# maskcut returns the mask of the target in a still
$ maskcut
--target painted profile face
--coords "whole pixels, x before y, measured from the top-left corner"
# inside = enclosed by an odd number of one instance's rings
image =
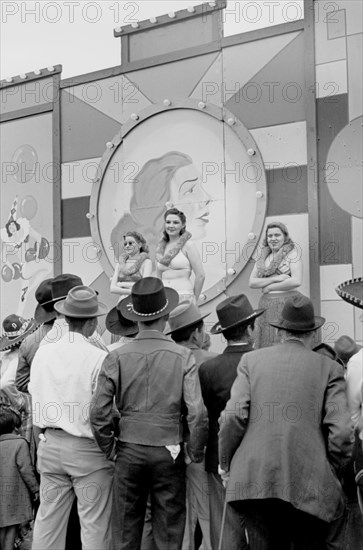
[[[182,229],[184,227],[178,215],[172,214],[170,214],[166,217],[164,225],[165,231],[169,237],[172,237],[179,236]]]
[[[279,250],[284,243],[285,241],[285,236],[281,229],[277,227],[273,227],[267,230],[267,243],[271,250],[271,251],[275,252]]]
[[[141,244],[134,237],[130,236],[126,236],[124,239],[124,246],[125,250],[129,256],[132,256],[136,255],[140,252]]]
[[[190,165],[184,166],[177,170],[171,181],[171,197],[170,199],[174,206],[185,213],[188,223],[188,229],[192,234],[194,239],[200,239],[204,237],[206,233],[206,225],[209,221],[209,209],[208,205],[211,199],[210,195],[206,193],[201,184],[200,176],[194,165]]]

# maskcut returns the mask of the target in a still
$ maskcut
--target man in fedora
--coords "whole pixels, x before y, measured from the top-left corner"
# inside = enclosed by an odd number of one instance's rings
[[[30,376],[29,390],[33,401],[33,423],[43,430],[38,449],[38,468],[41,477],[40,492],[40,505],[35,522],[32,550],[63,550],[65,545],[68,518],[73,501],[76,495],[81,528],[82,547],[86,549],[110,550],[112,543],[111,528],[112,484],[114,465],[112,461],[107,460],[94,441],[89,418],[90,404],[102,363],[107,353],[93,345],[87,340],[96,329],[98,316],[106,314],[108,308],[99,301],[94,289],[82,285],[71,288],[65,300],[58,301],[53,307],[64,316],[70,328],[59,340],[51,345],[40,346],[33,360]]]
[[[211,550],[210,535],[209,502],[207,494],[208,486],[208,481],[204,461],[201,463],[195,463],[191,462],[186,469],[187,481],[187,520],[183,546],[189,550],[194,548],[194,535],[197,519],[203,535],[203,541],[202,550]],[[210,313],[202,315],[199,309],[193,302],[187,301],[182,301],[171,313],[169,317],[169,331],[165,334],[170,334],[172,338],[176,343],[185,347],[191,350],[194,356],[197,368],[198,369],[201,363],[217,355],[216,354],[202,349],[205,339],[205,331],[204,320]]]
[[[227,502],[243,514],[246,521],[250,550],[290,549],[292,545],[304,550],[325,548],[326,538],[332,522],[342,517],[344,508],[342,489],[339,479],[352,451],[352,426],[347,405],[342,367],[324,355],[312,351],[314,334],[325,322],[324,318],[315,316],[312,302],[302,294],[285,303],[280,319],[270,324],[279,329],[282,343],[269,348],[253,351],[243,356],[237,368],[237,377],[231,389],[231,396],[220,419],[219,450],[220,466],[230,475],[227,490]]]
[[[22,343],[19,349],[19,354],[15,382],[16,388],[22,392],[28,393],[28,387],[30,376],[30,369],[35,354],[42,340],[48,333],[51,329],[56,318],[56,313],[53,306],[52,298],[51,283],[53,279],[49,278],[41,282],[35,293],[37,304],[34,315],[35,321],[40,325],[37,330],[27,337]]]
[[[204,402],[207,408],[209,420],[209,431],[205,462],[209,481],[210,522],[212,550],[217,550],[220,536],[225,498],[225,490],[221,477],[218,472],[218,434],[219,430],[218,419],[229,398],[231,387],[236,377],[236,371],[238,363],[244,354],[253,350],[254,320],[265,311],[263,309],[254,310],[246,295],[242,294],[228,297],[217,306],[216,311],[219,321],[211,328],[211,334],[222,334],[227,341],[227,346],[222,354],[205,362],[200,366],[199,374]],[[232,509],[227,509],[223,532],[223,542],[221,549],[243,548],[243,530],[241,526],[241,517]]]
[[[179,299],[177,292],[164,286],[161,280],[153,277],[145,277],[134,284],[130,296],[121,301],[121,313],[127,319],[138,322],[139,332],[134,341],[124,345],[110,353],[102,365],[96,393],[92,400],[91,423],[96,440],[107,457],[112,458],[117,451],[114,482],[114,536],[115,548],[138,550],[140,546],[147,500],[150,493],[153,537],[157,549],[180,550],[183,538],[185,519],[185,466],[183,452],[183,432],[182,415],[185,414],[189,430],[188,453],[192,460],[199,461],[203,459],[205,440],[203,405],[194,357],[190,350],[176,344],[163,334],[170,312],[177,306]],[[113,431],[112,410],[114,399],[121,416],[117,443]]]

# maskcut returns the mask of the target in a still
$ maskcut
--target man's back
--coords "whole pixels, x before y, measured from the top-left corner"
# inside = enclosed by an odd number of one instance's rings
[[[351,449],[351,424],[347,407],[344,381],[340,367],[328,358],[306,349],[302,342],[291,341],[265,350],[260,350],[244,355],[238,367],[238,376],[231,390],[231,398],[227,404],[221,425],[220,442],[220,458],[222,467],[231,471],[230,486],[237,488],[229,500],[263,499],[276,498],[290,502],[295,507],[327,521],[332,521],[341,500],[341,488],[335,473],[349,460]],[[247,488],[254,488],[251,494]]]

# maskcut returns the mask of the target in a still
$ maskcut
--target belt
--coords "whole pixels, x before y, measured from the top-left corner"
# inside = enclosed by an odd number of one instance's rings
[[[56,430],[63,431],[63,429],[59,427],[47,427],[44,429],[49,430],[47,429],[52,430]]]

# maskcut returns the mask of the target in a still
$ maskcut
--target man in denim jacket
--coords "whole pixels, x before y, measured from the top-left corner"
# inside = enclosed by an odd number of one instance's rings
[[[120,306],[123,317],[139,323],[139,333],[133,341],[110,353],[102,365],[96,392],[92,401],[91,424],[96,441],[107,457],[116,456],[114,488],[114,538],[115,548],[136,550],[140,547],[147,499],[150,492],[154,543],[157,549],[177,550],[181,548],[185,522],[185,466],[183,452],[183,416],[188,424],[189,432],[187,451],[191,459],[196,462],[202,461],[206,437],[206,426],[203,413],[203,403],[195,361],[191,351],[176,344],[163,334],[169,314],[178,304],[178,293],[172,289],[165,288],[160,280],[153,277],[147,277],[135,283],[130,297],[123,300]],[[114,397],[121,416],[119,427],[120,434],[116,443],[113,435],[112,408]]]

